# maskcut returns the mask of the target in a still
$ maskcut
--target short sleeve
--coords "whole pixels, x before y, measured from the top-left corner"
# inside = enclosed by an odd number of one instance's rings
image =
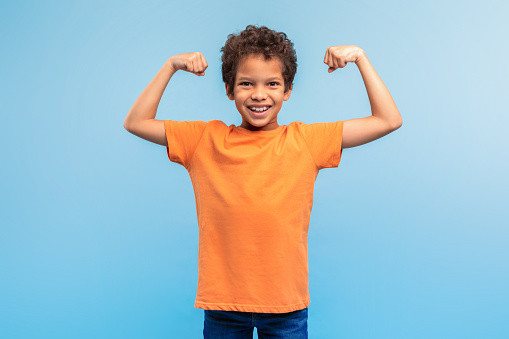
[[[168,146],[166,147],[169,160],[176,163],[180,164],[186,168],[188,168],[194,153],[197,147],[205,129],[208,123],[204,121],[182,121],[164,120],[165,129]]]
[[[300,130],[318,169],[338,167],[342,156],[342,147],[343,121],[336,121],[338,122],[315,123],[310,124],[300,123]]]

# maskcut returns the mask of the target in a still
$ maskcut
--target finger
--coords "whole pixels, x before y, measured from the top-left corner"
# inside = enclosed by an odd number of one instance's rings
[[[333,61],[331,67],[334,67],[332,68],[337,69],[339,67],[338,60],[336,57],[332,59],[334,60]]]
[[[204,65],[200,62],[199,62],[197,67],[196,69],[196,73],[198,76],[202,76],[206,73],[204,72],[206,67],[204,67]]]
[[[194,62],[195,68],[194,67],[195,73],[199,73],[203,71],[203,69],[199,60],[195,60],[195,64]]]
[[[327,64],[328,64],[328,61],[329,51],[327,48],[327,50],[324,57],[324,63]]]
[[[328,63],[329,67],[328,72],[330,73],[334,72],[337,68],[337,65],[335,65],[335,58],[336,58],[333,52],[331,50],[329,53],[329,61]]]
[[[328,49],[327,58],[327,64],[330,66],[332,66],[333,59],[334,57],[333,52],[331,48]]]
[[[202,54],[201,56],[201,60],[204,67],[205,70],[208,66],[208,64],[204,56]]]
[[[201,67],[202,59],[201,54],[197,54],[196,56],[195,54],[194,62],[196,66],[197,67]]]
[[[201,59],[197,59],[195,60],[194,61],[194,69],[193,73],[198,76],[202,76],[206,73],[204,73],[204,68],[201,62]]]
[[[194,63],[194,69],[195,73],[201,73],[203,70],[203,68],[201,64],[200,60],[195,60]]]
[[[199,60],[199,68],[200,66],[199,70],[200,72],[204,72],[208,66],[203,56],[202,54]]]

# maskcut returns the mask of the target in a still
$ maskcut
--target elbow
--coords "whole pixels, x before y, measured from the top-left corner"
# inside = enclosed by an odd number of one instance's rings
[[[400,128],[402,125],[403,124],[401,116],[400,115],[399,119],[398,119],[391,123],[391,128],[392,130],[396,130]]]
[[[124,129],[130,132],[130,126],[127,121],[127,119],[126,119],[123,124]]]

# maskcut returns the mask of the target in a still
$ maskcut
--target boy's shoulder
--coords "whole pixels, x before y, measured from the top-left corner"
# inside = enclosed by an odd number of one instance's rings
[[[184,124],[190,126],[199,126],[205,128],[210,126],[217,127],[228,127],[223,121],[214,119],[212,120],[192,120],[178,121],[174,121],[172,122],[177,123]]]

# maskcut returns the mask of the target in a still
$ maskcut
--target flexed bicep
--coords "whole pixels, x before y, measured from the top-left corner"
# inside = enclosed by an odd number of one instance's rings
[[[365,144],[380,138],[392,132],[398,128],[381,119],[374,116],[370,116],[362,118],[345,120],[343,125],[342,144],[342,149],[354,147]]]
[[[139,122],[133,123],[129,125],[125,126],[126,130],[135,135],[141,138],[154,143],[164,146],[168,146],[165,129],[164,120],[152,119],[148,119]]]

